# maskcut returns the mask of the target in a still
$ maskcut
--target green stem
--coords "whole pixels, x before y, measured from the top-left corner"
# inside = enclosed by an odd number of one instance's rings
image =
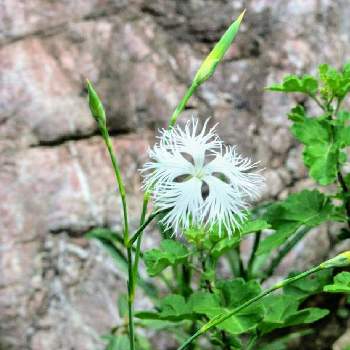
[[[201,327],[198,331],[185,341],[177,350],[183,350],[197,338],[219,324],[256,302],[274,291],[292,283],[309,275],[332,266],[324,265],[320,265],[312,268],[296,276],[288,278],[282,281],[267,289],[261,293],[257,296],[249,300],[238,307],[229,312],[223,313],[215,317],[207,323]]]
[[[112,143],[110,138],[106,127],[104,127],[101,131],[110,156],[114,172],[118,186],[121,198],[123,211],[124,226],[123,230],[124,234],[124,243],[126,246],[128,239],[129,230],[128,223],[128,212],[127,205],[125,188],[121,175],[120,169],[114,152]]]
[[[134,330],[133,307],[134,294],[133,279],[132,248],[127,246],[129,238],[128,212],[125,187],[123,182],[119,165],[113,149],[113,147],[108,131],[105,121],[100,119],[98,122],[99,127],[109,153],[113,168],[115,176],[118,186],[121,198],[123,211],[123,232],[124,246],[127,247],[128,276],[128,306],[129,326],[129,330],[130,350],[135,350],[135,337]]]
[[[235,250],[237,255],[239,267],[238,265],[238,271],[239,275],[236,277],[241,277],[245,279],[247,278],[247,276],[242,259],[240,250],[240,246],[238,246]]]
[[[325,110],[325,106],[321,103],[315,95],[309,94],[310,98],[312,98],[319,107],[323,110]]]
[[[255,236],[254,242],[249,260],[247,268],[247,272],[249,280],[251,277],[252,279],[253,271],[254,264],[256,252],[259,246],[261,238],[261,231],[258,231]]]
[[[129,327],[130,350],[135,350],[135,342],[134,321],[134,316],[133,318],[134,310],[133,312],[134,294],[135,289],[134,286],[133,272],[132,255],[132,251],[131,247],[127,247],[128,265],[128,305]]]
[[[186,92],[184,96],[176,108],[170,119],[169,128],[172,128],[175,124],[180,113],[184,110],[187,103],[190,98],[199,86],[196,82],[192,82],[192,84],[188,90]]]
[[[247,350],[253,350],[256,343],[258,339],[258,335],[259,334],[255,333],[250,337],[248,344],[247,345]]]
[[[136,283],[137,285],[138,267],[141,249],[142,233],[138,236],[137,240],[133,267],[133,294],[135,293]],[[143,204],[140,221],[140,226],[142,226],[145,222],[146,215],[149,198],[149,194],[146,192],[144,197]]]

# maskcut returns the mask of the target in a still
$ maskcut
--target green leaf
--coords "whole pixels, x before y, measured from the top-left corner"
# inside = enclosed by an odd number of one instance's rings
[[[235,308],[261,293],[261,287],[257,282],[252,280],[247,282],[240,278],[239,279],[219,281],[216,285],[221,297],[221,304],[224,305],[227,311]],[[259,321],[263,318],[263,308],[259,305],[255,304],[246,308],[240,312],[218,325],[217,327],[226,331],[232,334],[240,334],[248,331],[254,328]],[[222,308],[221,311],[216,313],[207,314],[208,317],[213,318],[224,311]]]
[[[217,258],[225,253],[230,250],[236,247],[240,242],[243,236],[255,232],[270,228],[272,226],[264,220],[260,219],[254,220],[248,219],[242,226],[238,233],[230,237],[226,237],[221,239],[215,243],[213,247],[208,246],[208,249],[210,249],[211,255],[213,258]]]
[[[217,284],[218,288],[215,293],[211,293],[204,291],[198,291],[192,294],[187,303],[183,296],[173,294],[166,297],[159,302],[159,312],[136,312],[135,316],[142,319],[159,319],[177,322],[187,320],[200,319],[203,315],[212,318],[235,308],[242,303],[259,294],[261,289],[257,282],[251,281],[246,283],[243,279],[239,279],[231,281],[223,281]],[[243,310],[217,326],[219,329],[224,330],[234,335],[243,333],[253,328],[263,318],[263,307],[254,305]]]
[[[224,280],[216,282],[216,287],[221,293],[223,304],[224,305],[229,308],[234,308],[247,301],[260,294],[261,290],[260,286],[257,282],[253,280],[246,282],[241,278],[237,278],[232,280]]]
[[[319,73],[320,79],[323,85],[321,91],[323,98],[328,102],[333,96],[339,99],[343,99],[350,89],[350,78],[349,63],[344,66],[342,71],[338,71],[334,68],[326,64],[321,64],[319,67]]]
[[[303,153],[303,159],[306,166],[310,172],[310,176],[322,185],[327,185],[336,181],[337,175],[337,162],[339,158],[339,148],[334,138],[331,124],[326,120],[307,117],[304,110],[300,105],[292,110],[292,112],[288,117],[295,122],[294,123],[291,129],[293,134],[305,147]]]
[[[255,220],[249,220],[244,223],[240,231],[240,235],[242,236],[255,232],[264,230],[270,228],[271,226],[267,221],[262,219],[259,219]]]
[[[185,319],[193,319],[192,309],[191,305],[186,303],[185,299],[182,295],[172,294],[162,299],[159,306],[161,310],[160,314],[160,318],[164,320],[177,321]]]
[[[289,75],[284,78],[282,84],[274,84],[266,88],[271,91],[290,93],[293,92],[298,92],[307,94],[311,95],[315,95],[318,90],[318,81],[313,77],[309,75],[305,75],[301,77],[294,75]]]
[[[159,301],[158,309],[160,310],[159,312],[151,311],[141,311],[135,312],[135,317],[145,320],[164,320],[168,321],[177,322],[190,319],[196,318],[192,311],[192,307],[191,303],[187,303],[185,299],[182,295],[174,294],[170,294]]]
[[[300,301],[312,295],[322,292],[324,286],[330,281],[332,274],[332,270],[322,270],[307,277],[287,285],[283,288],[284,294],[289,296]],[[287,277],[292,277],[298,273],[293,273]]]
[[[337,144],[339,147],[340,148],[344,148],[350,146],[350,126],[345,127],[344,125],[344,127],[340,127],[338,128],[336,136],[337,140]]]
[[[274,330],[274,329],[292,326],[302,324],[306,324],[314,322],[327,315],[329,311],[325,309],[313,308],[309,308],[298,310],[299,301],[287,295],[269,295],[262,300],[262,304],[265,310],[265,315],[263,321],[258,326],[260,331],[264,334],[268,333]]]
[[[311,308],[307,308],[300,310],[296,313],[290,316],[286,321],[285,327],[286,326],[293,326],[303,324],[309,324],[315,322],[328,315],[329,314],[329,310],[315,307],[309,307]]]
[[[113,335],[109,335],[101,337],[104,339],[108,342],[106,347],[105,350],[130,350],[130,345],[128,336],[124,335],[117,335],[119,336]]]
[[[197,86],[201,84],[212,76],[218,64],[223,58],[233,41],[236,36],[238,31],[245,12],[245,10],[237,19],[237,20],[233,22],[220,39],[209,54],[205,59],[201,65],[194,78],[194,82]]]
[[[325,292],[336,293],[350,293],[350,272],[348,272],[344,271],[336,275],[334,279],[334,283],[331,285],[327,285],[323,288]]]
[[[339,220],[336,209],[331,203],[330,199],[323,194],[316,190],[311,191],[305,190],[301,192],[291,195],[285,200],[277,203],[270,206],[264,216],[264,218],[276,232],[270,235],[262,241],[258,249],[257,254],[263,254],[269,252],[283,243],[299,228],[303,225],[309,227],[313,227],[329,220]]]
[[[221,311],[220,301],[219,297],[215,294],[203,291],[197,291],[191,295],[189,299],[189,303],[191,304],[192,308],[193,311],[199,314],[204,314],[206,315],[218,312],[219,308]]]
[[[220,240],[216,243],[214,244],[212,249],[211,250],[211,257],[215,259],[216,259],[227,252],[228,251],[236,247],[240,243],[241,239],[241,238],[237,236],[233,236],[231,237],[227,237]]]
[[[160,244],[160,249],[154,249],[144,252],[144,260],[146,265],[147,271],[150,276],[154,276],[158,274],[162,271],[169,266],[175,265],[179,263],[185,262],[187,257],[190,255],[186,247],[180,243],[176,241],[167,239],[168,240],[163,240]]]

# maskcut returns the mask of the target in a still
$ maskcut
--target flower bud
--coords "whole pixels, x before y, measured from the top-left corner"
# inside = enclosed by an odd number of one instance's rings
[[[88,99],[89,105],[90,110],[92,115],[96,120],[97,122],[101,122],[105,123],[106,121],[105,111],[101,101],[99,97],[93,87],[91,83],[87,80]]]
[[[195,76],[194,81],[195,85],[201,85],[205,81],[212,76],[218,64],[222,59],[235,37],[237,33],[244,15],[245,11],[243,11],[236,21],[233,22],[223,35],[203,62],[200,67]]]
[[[337,256],[322,263],[319,265],[323,268],[328,268],[343,267],[350,266],[350,251],[346,251],[338,255]]]

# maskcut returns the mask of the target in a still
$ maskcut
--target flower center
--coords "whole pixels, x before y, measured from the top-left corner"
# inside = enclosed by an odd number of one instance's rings
[[[195,168],[193,173],[193,177],[195,177],[199,179],[200,180],[202,180],[204,178],[205,174],[204,169],[202,168]]]

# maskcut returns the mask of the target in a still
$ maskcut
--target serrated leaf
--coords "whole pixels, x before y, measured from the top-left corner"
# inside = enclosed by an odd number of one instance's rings
[[[299,228],[303,225],[309,227],[313,227],[332,219],[339,219],[335,208],[331,203],[330,199],[323,194],[316,190],[311,191],[305,190],[302,192],[290,195],[287,199],[270,206],[264,216],[264,218],[276,232],[267,237],[261,242],[257,252],[258,255],[269,252],[283,243]]]
[[[350,88],[350,84],[349,65],[347,64],[344,66],[342,71],[339,71],[332,67],[326,64],[321,64],[319,67],[319,73],[320,79],[323,85],[321,92],[325,100],[329,100],[332,97],[343,99],[348,92]]]
[[[289,116],[294,122],[291,130],[294,136],[304,145],[303,158],[305,164],[310,172],[310,176],[322,185],[326,185],[335,182],[337,177],[337,162],[339,158],[339,147],[333,135],[332,127],[327,120],[312,118],[306,116],[303,108],[299,106],[291,111],[293,112]]]
[[[243,303],[260,294],[261,288],[259,284],[254,280],[246,282],[243,279],[239,278],[238,279],[221,281],[217,282],[216,286],[221,295],[221,304],[225,306],[226,310],[231,310],[237,307]],[[263,308],[259,305],[253,305],[247,308],[218,325],[218,328],[222,329],[232,334],[240,334],[254,328],[258,322],[263,318]],[[208,316],[212,318],[220,313],[209,315]]]
[[[240,278],[236,281],[223,281],[218,284],[219,289],[215,289],[215,293],[210,293],[206,291],[198,291],[192,294],[187,302],[182,295],[170,295],[166,297],[159,302],[159,312],[136,312],[135,316],[142,319],[165,320],[177,322],[188,320],[201,319],[205,314],[209,319],[231,310],[260,292],[260,287],[254,280],[247,283]],[[243,310],[217,326],[218,329],[224,330],[234,335],[244,333],[253,328],[263,318],[263,310],[261,306],[254,305]],[[225,302],[224,293],[228,299]]]
[[[224,305],[229,308],[234,308],[252,298],[260,294],[261,288],[257,281],[253,280],[246,282],[241,278],[237,278],[232,280],[224,280],[216,282],[216,287],[221,293],[223,304]]]
[[[284,78],[282,84],[274,84],[266,88],[271,91],[290,93],[293,92],[298,92],[307,94],[311,95],[315,95],[318,90],[318,81],[313,77],[309,75],[305,75],[301,77],[294,75],[289,75]]]
[[[147,271],[150,276],[154,276],[158,274],[162,271],[169,266],[175,265],[182,262],[185,262],[187,257],[190,255],[186,247],[182,244],[176,241],[172,240],[163,240],[160,244],[160,249],[154,249],[144,252],[144,260],[146,265]]]
[[[334,283],[332,285],[328,285],[324,287],[324,291],[326,292],[335,293],[350,293],[350,272],[348,272],[344,271],[336,275],[334,279]]]
[[[192,309],[191,305],[186,302],[185,298],[181,295],[171,294],[162,299],[159,306],[161,310],[160,315],[161,319],[165,320],[176,321],[187,319],[193,319]]]
[[[194,319],[195,315],[193,314],[192,307],[191,303],[187,303],[185,299],[182,295],[176,294],[170,294],[160,300],[158,306],[159,312],[151,311],[141,311],[135,312],[135,317],[146,320],[164,320],[168,321],[177,322],[190,319]]]

